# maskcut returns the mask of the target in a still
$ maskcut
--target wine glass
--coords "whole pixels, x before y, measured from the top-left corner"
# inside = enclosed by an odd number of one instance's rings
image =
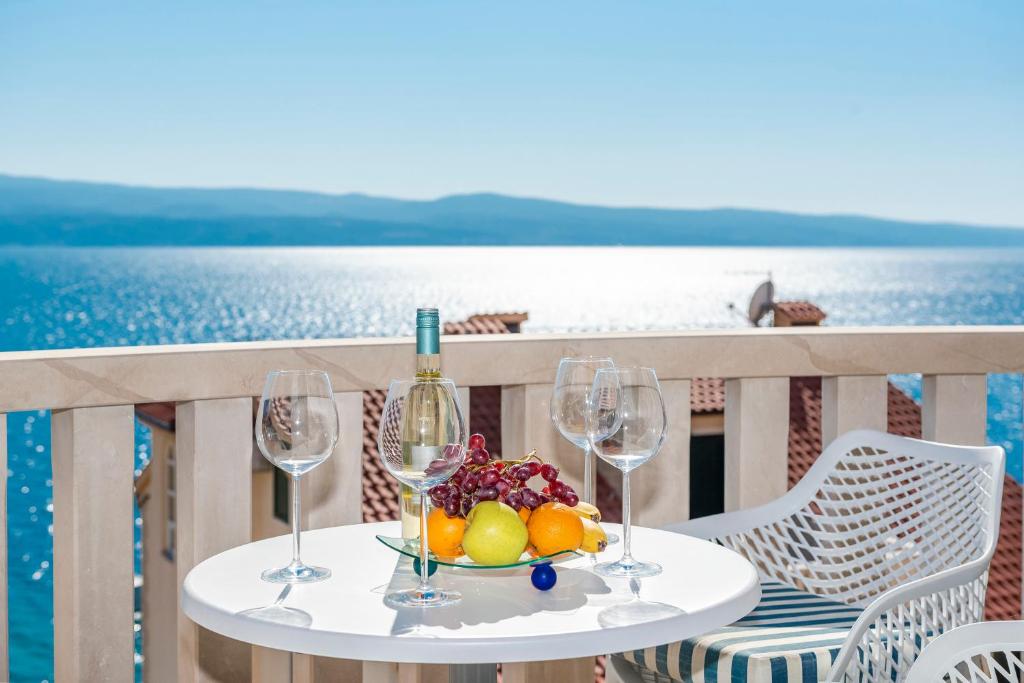
[[[665,439],[667,420],[663,398],[654,369],[638,367],[621,367],[610,369],[599,369],[595,375],[587,410],[587,433],[592,446],[597,455],[623,472],[622,496],[623,510],[623,556],[619,561],[598,563],[593,569],[603,576],[637,578],[657,575],[663,570],[657,563],[634,560],[630,551],[630,500],[629,473],[657,454]]]
[[[448,379],[392,380],[381,416],[378,434],[378,450],[383,464],[394,477],[420,494],[420,579],[417,588],[390,592],[385,597],[385,603],[393,607],[432,607],[453,604],[462,599],[458,591],[437,589],[430,584],[429,575],[427,518],[429,489],[448,480],[464,462],[467,431],[455,384]]]
[[[330,569],[305,565],[300,558],[300,477],[326,460],[332,453],[339,437],[339,419],[330,380],[325,372],[311,370],[281,370],[268,373],[258,411],[255,432],[258,447],[267,460],[290,475],[292,502],[291,518],[293,535],[293,555],[291,563],[279,569],[268,569],[261,574],[264,580],[276,583],[305,583],[323,580],[331,575]]]
[[[588,503],[594,504],[593,482],[594,478],[593,466],[594,460],[586,429],[586,409],[596,372],[604,368],[615,368],[611,358],[603,357],[564,357],[560,361],[550,404],[551,420],[563,438],[582,450],[584,454],[584,477],[583,500]]]

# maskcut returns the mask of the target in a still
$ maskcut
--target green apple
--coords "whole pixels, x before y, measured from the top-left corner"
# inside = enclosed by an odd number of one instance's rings
[[[528,542],[529,537],[526,525],[515,510],[507,505],[498,501],[484,501],[479,503],[472,509],[467,517],[467,525],[462,541],[462,546],[467,555],[476,563],[487,565],[495,565],[510,564],[519,560]]]

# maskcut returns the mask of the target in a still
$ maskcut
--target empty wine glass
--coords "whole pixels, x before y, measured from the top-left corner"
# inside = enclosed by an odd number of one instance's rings
[[[630,498],[629,473],[657,454],[665,439],[667,420],[663,398],[654,369],[637,367],[621,367],[610,369],[599,369],[595,375],[587,411],[587,433],[592,446],[597,455],[623,472],[622,496],[623,510],[623,556],[619,561],[598,563],[593,569],[603,576],[636,578],[658,575],[663,569],[656,563],[635,560],[630,553]]]
[[[586,409],[596,372],[604,368],[615,368],[611,358],[603,357],[565,357],[560,360],[550,404],[551,420],[563,438],[582,450],[584,457],[584,474],[583,501],[594,504],[594,492],[593,488],[594,474],[593,468],[594,460],[586,429]]]
[[[448,480],[464,462],[467,435],[463,414],[454,383],[446,379],[392,380],[381,416],[378,437],[378,450],[383,464],[394,477],[420,494],[420,579],[417,588],[390,592],[385,597],[386,604],[393,607],[432,607],[452,604],[462,599],[458,591],[437,589],[430,584],[429,576],[427,519],[428,507],[428,489]]]
[[[265,570],[261,575],[264,580],[277,583],[305,583],[323,580],[331,575],[330,569],[305,565],[300,558],[300,515],[301,507],[299,478],[327,459],[333,451],[339,437],[339,421],[330,380],[325,372],[311,370],[273,371],[268,374],[259,406],[255,431],[258,447],[266,459],[290,475],[292,502],[291,518],[293,535],[293,555],[291,563],[282,568]]]

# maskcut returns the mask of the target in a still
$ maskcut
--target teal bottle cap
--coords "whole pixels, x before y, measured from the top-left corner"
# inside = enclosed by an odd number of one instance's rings
[[[416,324],[417,328],[429,327],[438,328],[439,326],[439,314],[437,308],[417,308]]]
[[[439,314],[437,308],[418,308],[417,313],[416,333],[417,347],[417,354],[431,355],[440,353],[439,334]]]

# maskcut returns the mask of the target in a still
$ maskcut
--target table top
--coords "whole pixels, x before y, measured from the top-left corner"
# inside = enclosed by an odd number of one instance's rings
[[[455,587],[464,597],[459,604],[439,608],[395,610],[383,604],[386,591],[416,586],[411,560],[376,541],[375,534],[400,536],[398,521],[344,526],[303,532],[302,556],[305,563],[332,568],[333,575],[322,583],[288,586],[261,581],[261,570],[286,564],[291,555],[290,536],[282,536],[233,548],[201,562],[186,576],[181,595],[183,612],[201,626],[235,639],[275,649],[324,656],[377,661],[457,664],[568,659],[649,647],[690,637],[731,623],[751,611],[761,594],[754,567],[740,555],[712,543],[661,530],[632,527],[634,557],[659,562],[665,570],[659,576],[635,580],[605,578],[592,573],[593,556],[581,556],[556,564],[557,584],[546,593],[532,587],[529,567],[507,570],[471,570],[440,567],[431,579],[439,586]],[[616,543],[595,558],[599,561],[619,558],[623,546]],[[603,524],[608,531],[622,535],[619,525]]]

